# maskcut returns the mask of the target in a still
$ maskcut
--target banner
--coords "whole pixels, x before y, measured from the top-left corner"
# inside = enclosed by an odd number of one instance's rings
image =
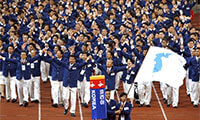
[[[107,118],[107,108],[105,96],[105,76],[101,75],[99,76],[91,76],[90,79],[90,89],[91,103],[92,119],[103,119]]]
[[[155,81],[159,81],[167,84],[171,86],[176,88],[180,87],[183,83],[184,78],[186,74],[186,72],[183,66],[187,63],[186,62],[184,58],[176,53],[168,49],[157,47],[150,47],[150,48],[141,66],[135,79],[135,82],[139,82],[138,83],[142,82]]]

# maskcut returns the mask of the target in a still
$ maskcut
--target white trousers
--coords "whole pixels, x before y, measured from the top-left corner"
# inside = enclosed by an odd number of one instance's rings
[[[198,88],[199,88],[198,92],[199,90],[199,105],[200,103],[200,80],[198,84],[199,84]]]
[[[29,88],[30,93],[30,97],[31,101],[36,100],[40,100],[40,77],[33,77],[33,75],[30,81],[30,90]]]
[[[52,96],[53,96],[52,87],[52,78],[53,77],[49,76],[50,80],[51,92],[51,99],[53,99]]]
[[[138,90],[139,94],[140,104],[142,104],[149,105],[151,100],[151,96],[152,86],[152,82],[141,82],[143,83],[139,83],[138,86]]]
[[[44,61],[41,61],[41,66],[40,67],[41,71],[41,75],[42,81],[47,81],[47,79],[49,75],[50,68],[50,64]]]
[[[30,80],[24,80],[23,83],[23,93],[24,99],[23,100],[28,102],[29,94],[30,84]]]
[[[185,80],[186,84],[186,93],[189,94],[191,93],[191,84],[192,80],[190,79],[189,78],[189,69],[187,69],[186,76],[186,82]]]
[[[83,81],[80,82],[80,89],[81,103],[87,103],[87,105],[90,100],[90,81],[88,81],[87,82],[86,77],[84,77]]]
[[[197,105],[198,105],[199,101],[199,96],[200,92],[199,94],[199,89],[200,85],[199,87],[199,82],[193,82],[192,80],[191,85],[191,89],[192,87],[191,92],[191,101],[195,102],[192,104]]]
[[[58,102],[59,104],[63,104],[63,81],[59,81],[59,85],[58,98]]]
[[[115,90],[110,90],[110,99],[113,99],[114,101]]]
[[[62,100],[63,92],[63,82],[61,81],[56,81],[58,80],[55,81],[53,80],[51,81],[52,85],[52,89],[51,87],[52,91],[52,94],[53,104],[59,104],[57,103],[61,104],[62,104],[62,102],[63,98]]]
[[[63,100],[64,98],[63,102],[64,100],[64,105],[65,109],[68,109],[69,105],[69,99],[71,95],[71,101],[70,99],[71,104],[70,113],[75,113],[76,105],[76,96],[77,88],[76,87],[74,88],[70,88],[69,86],[67,87],[63,87]]]
[[[11,98],[12,99],[16,99],[17,98],[16,91],[16,76],[12,77],[11,78],[9,74],[8,77],[5,77],[6,87],[6,98],[7,100]]]
[[[0,72],[0,85],[5,85],[5,79],[2,72]]]
[[[117,73],[115,77],[115,89],[118,89],[119,87],[121,77],[123,73],[122,71],[121,71]]]
[[[132,88],[130,83],[129,85],[126,80],[124,83],[123,81],[123,88],[125,93],[127,93],[129,95],[127,97],[128,98],[133,98],[134,100],[134,85],[132,85]],[[128,93],[128,90],[130,89],[129,94]],[[131,90],[130,88],[131,87]]]
[[[170,86],[168,87],[167,88],[167,94],[168,98],[167,101],[168,99],[168,104],[172,104],[173,107],[178,106],[179,98],[179,88],[175,88]]]
[[[164,99],[167,99],[167,90],[168,86],[164,83],[160,82],[160,89],[162,93]]]
[[[17,80],[17,90],[18,94],[19,104],[23,104],[23,100],[24,101],[28,102],[29,94],[30,84],[30,80],[26,80],[22,79],[23,80]]]
[[[17,87],[18,97],[19,101],[19,105],[23,104],[23,80],[18,80],[16,81]]]

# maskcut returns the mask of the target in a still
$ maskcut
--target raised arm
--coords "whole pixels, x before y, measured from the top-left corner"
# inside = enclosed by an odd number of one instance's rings
[[[128,69],[128,66],[126,64],[125,66],[121,66],[117,67],[116,68],[115,72],[123,71]]]
[[[31,63],[35,61],[36,60],[40,60],[41,58],[42,57],[38,54],[34,57],[26,59],[29,60],[27,61]]]

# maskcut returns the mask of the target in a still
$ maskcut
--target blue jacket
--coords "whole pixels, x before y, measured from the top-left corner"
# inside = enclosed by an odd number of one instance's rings
[[[67,62],[61,61],[55,58],[52,60],[59,65],[64,67],[64,71],[63,69],[64,73],[63,80],[63,86],[66,87],[68,86],[72,88],[77,87],[77,82],[79,78],[79,75],[81,67],[85,65],[86,63],[83,61],[78,62],[74,63],[70,68],[70,64],[67,60]]]
[[[122,63],[120,59],[115,57],[113,57],[112,60],[113,60],[113,64],[114,66],[118,66],[122,65]],[[104,58],[102,54],[102,57],[98,57],[96,61],[99,63],[104,64],[106,64],[107,60],[107,58],[105,56]]]
[[[127,70],[123,71],[122,78],[121,79],[124,83],[126,80],[128,84],[132,84],[133,80],[134,81],[136,74],[137,70],[135,66],[134,68],[132,68],[129,70]]]
[[[21,61],[21,58],[14,59],[6,58],[6,60],[4,61],[12,63],[17,65],[16,74],[16,79],[18,80],[22,80],[23,77],[24,79],[25,80],[30,80],[31,78],[31,72],[30,63],[27,59],[27,61],[24,65]]]
[[[51,73],[52,79],[53,81],[57,81],[58,80],[59,81],[63,81],[64,73],[64,67],[60,65],[57,64],[54,59],[52,59],[48,57],[44,57],[44,60],[49,63],[51,64]],[[63,62],[67,62],[65,61],[67,60],[62,58],[61,61]]]
[[[191,61],[193,57],[192,56],[187,58],[186,59],[187,63],[186,64],[187,69],[189,69],[189,76],[188,76],[190,80],[192,77],[191,78],[192,74],[192,66],[190,65],[190,61]]]
[[[107,86],[108,89],[110,90],[114,90],[115,88],[115,81],[116,73],[120,71],[126,70],[127,69],[126,66],[118,67],[113,66],[111,69],[109,74],[107,73],[107,69],[106,65],[101,66],[101,65],[98,64],[98,67],[101,71],[103,76],[104,74],[105,76],[105,82]]]
[[[156,46],[161,46],[161,43],[159,38],[155,39],[153,39],[153,44]]]
[[[127,102],[126,102],[124,107],[120,114],[119,115],[119,120],[121,120],[121,116],[124,116],[125,118],[125,120],[131,120],[130,114],[132,109],[132,107],[131,103]],[[117,106],[117,110],[119,110],[121,105],[121,101]]]
[[[93,62],[90,60],[81,68],[80,73],[79,81],[83,81],[84,77],[85,76],[86,76],[86,80],[89,81],[90,81],[90,76],[92,76],[93,70],[94,62]]]
[[[41,75],[40,66],[41,60],[41,56],[39,55],[34,56],[36,57],[30,58],[29,59],[31,66],[31,75],[34,77],[39,77]]]
[[[109,103],[106,101],[107,105],[107,119],[102,119],[105,120],[115,120],[115,112],[117,108],[117,102],[116,101],[111,99]]]
[[[0,72],[2,72],[3,66],[3,60],[0,60]]]
[[[11,77],[17,76],[16,75],[17,64],[9,61],[4,61],[2,62],[3,64],[3,75],[6,77],[8,77],[9,72]],[[0,54],[1,55],[7,59],[9,59],[9,53],[5,52],[7,53]],[[10,58],[12,59],[16,59],[18,57],[16,53],[14,52],[11,56]]]
[[[199,81],[200,75],[200,57],[197,63],[197,61],[195,56],[193,57],[192,58],[190,62],[191,68],[190,67],[191,71],[191,77],[192,81],[197,82]]]
[[[196,3],[197,2],[192,2],[194,3],[188,3],[187,5],[183,4],[185,5],[182,5],[182,9],[184,14],[185,15],[190,17],[190,11],[192,8]]]
[[[191,52],[188,46],[187,45],[184,49],[184,51],[182,53],[184,58],[191,57]]]

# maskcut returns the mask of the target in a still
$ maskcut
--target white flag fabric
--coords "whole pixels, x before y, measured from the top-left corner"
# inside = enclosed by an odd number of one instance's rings
[[[141,66],[135,79],[135,82],[141,83],[142,82],[155,81],[159,81],[168,84],[168,85],[176,88],[180,87],[183,83],[184,78],[186,74],[186,71],[183,66],[186,64],[186,60],[181,56],[174,52],[168,49],[157,47],[150,47],[150,48]]]

